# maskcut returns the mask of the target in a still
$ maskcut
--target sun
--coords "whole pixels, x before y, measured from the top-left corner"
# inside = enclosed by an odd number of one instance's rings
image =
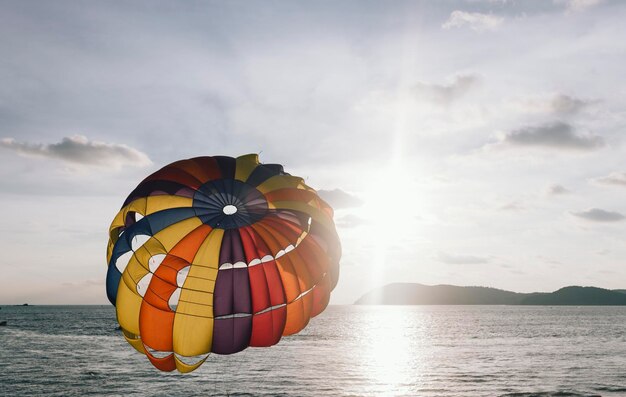
[[[388,259],[388,250],[395,244],[411,240],[419,235],[418,216],[420,209],[421,198],[415,176],[407,169],[398,164],[375,170],[363,181],[366,185],[363,196],[364,204],[355,211],[355,215],[363,220],[363,226],[359,228],[358,237],[361,241],[366,242],[373,254],[371,258],[372,278],[377,281],[381,277]]]

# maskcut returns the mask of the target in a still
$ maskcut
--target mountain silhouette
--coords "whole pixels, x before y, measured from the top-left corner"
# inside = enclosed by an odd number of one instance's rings
[[[569,286],[550,293],[519,293],[487,287],[440,285],[431,286],[414,283],[394,283],[370,291],[357,300],[355,304],[362,305],[498,305],[626,305],[626,290],[611,290],[593,287]]]

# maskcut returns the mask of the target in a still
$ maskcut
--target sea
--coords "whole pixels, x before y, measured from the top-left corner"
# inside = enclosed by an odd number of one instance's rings
[[[113,306],[1,306],[0,321],[7,321],[7,325],[0,327],[0,396],[316,396],[516,396],[626,396],[626,307],[446,306],[348,306],[330,306],[298,335],[283,338],[278,345],[268,348],[251,348],[230,356],[213,355],[197,370],[189,374],[160,372],[126,343],[117,327]]]

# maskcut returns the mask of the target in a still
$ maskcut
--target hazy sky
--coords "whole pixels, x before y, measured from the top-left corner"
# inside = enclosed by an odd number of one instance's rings
[[[431,284],[483,285],[519,291],[546,291],[573,284],[626,289],[626,23],[626,2],[583,0],[557,1],[302,2],[248,1],[211,2],[27,1],[0,1],[0,303],[106,303],[105,289],[107,229],[128,193],[149,173],[174,160],[201,155],[260,153],[261,162],[282,163],[288,172],[305,177],[309,185],[322,191],[336,209],[335,218],[344,248],[340,280],[331,302],[348,304],[373,287],[397,281]]]

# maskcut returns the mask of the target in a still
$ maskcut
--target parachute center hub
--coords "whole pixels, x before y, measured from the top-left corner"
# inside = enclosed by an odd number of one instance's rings
[[[236,206],[230,204],[223,207],[223,213],[227,215],[232,215],[236,213],[238,209],[237,208]]]

